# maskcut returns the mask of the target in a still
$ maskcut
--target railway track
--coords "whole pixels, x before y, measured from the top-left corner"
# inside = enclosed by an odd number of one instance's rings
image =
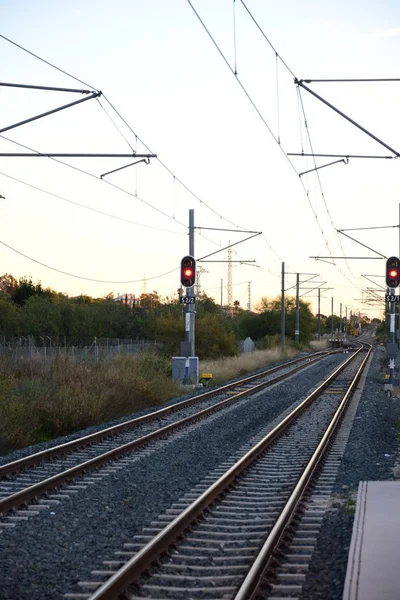
[[[373,347],[362,345],[359,350],[348,358],[315,390],[298,406],[279,421],[270,425],[249,443],[240,457],[236,454],[146,528],[94,571],[90,580],[79,582],[79,591],[65,593],[65,598],[84,598],[89,600],[140,599],[164,600],[169,599],[249,600],[256,598],[258,589],[273,567],[284,582],[280,587],[267,583],[262,597],[274,600],[292,595],[291,578],[304,578],[304,553],[319,531],[320,515],[313,507],[305,509],[304,500],[337,430]],[[276,560],[281,544],[287,545],[293,541],[290,567],[280,566]]]
[[[117,460],[157,440],[164,438],[172,433],[231,405],[256,391],[272,385],[329,356],[332,352],[320,352],[313,355],[300,357],[238,381],[209,391],[145,415],[66,443],[28,456],[16,461],[0,466],[0,514],[5,515],[0,521],[0,527],[10,527],[18,521],[26,519],[29,514],[18,509],[46,494],[45,506],[59,502],[63,496],[79,492],[81,485],[71,483],[82,475],[98,469],[108,464],[112,470]],[[61,489],[55,494],[51,494],[65,483],[68,483],[68,491]],[[39,502],[31,514],[41,509]],[[92,482],[98,477],[94,472]],[[17,511],[8,516],[9,511]]]

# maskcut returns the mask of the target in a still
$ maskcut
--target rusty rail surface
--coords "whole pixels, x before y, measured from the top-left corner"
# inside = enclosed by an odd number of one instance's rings
[[[41,462],[67,453],[78,448],[82,448],[109,437],[134,428],[139,425],[172,413],[176,411],[200,402],[206,399],[265,376],[302,361],[312,360],[315,356],[318,360],[335,352],[329,351],[321,351],[308,356],[299,357],[266,370],[262,372],[245,378],[235,382],[224,385],[193,397],[155,411],[150,413],[107,428],[102,430],[68,442],[52,447],[22,458],[4,465],[0,465],[0,477],[11,474],[24,468],[32,466]],[[306,362],[304,366],[308,366],[309,362]]]
[[[372,351],[372,345],[364,343],[370,347],[346,392],[322,438],[297,483],[286,504],[267,538],[246,577],[233,600],[252,600],[257,593],[258,587],[272,560],[274,553],[283,537],[285,532],[291,521],[299,504],[304,496],[306,490],[327,450],[334,435],[340,424],[342,417]]]
[[[217,499],[221,494],[225,492],[247,467],[255,462],[259,456],[267,450],[273,443],[300,415],[335,379],[358,355],[364,349],[361,344],[359,349],[338,367],[333,372],[321,385],[308,396],[268,434],[259,442],[169,524],[91,595],[89,600],[114,600],[123,594],[131,584],[138,582],[145,571],[183,535],[185,531],[193,525],[197,518],[205,512]],[[311,468],[308,464],[300,480],[292,495],[295,499],[291,504],[298,503],[301,496],[300,489],[304,491],[322,455],[323,450],[333,434],[335,427],[331,424],[324,436],[324,444],[320,443],[310,462],[316,465]],[[338,422],[350,395],[358,379],[359,375],[367,359],[365,359],[346,393],[345,398],[335,413],[334,422]],[[293,510],[283,510],[278,521],[283,522],[282,513],[287,512],[287,519],[293,514]],[[249,600],[251,596],[246,596],[244,591],[235,600]],[[260,568],[257,566],[256,576],[260,577]],[[251,579],[251,588],[255,587],[252,574]],[[281,524],[278,531],[282,536],[282,529]]]
[[[208,397],[242,385],[286,367],[305,359],[304,363],[266,382],[262,382],[236,394],[194,414],[167,425],[141,437],[110,450],[50,477],[12,494],[0,500],[0,515],[16,509],[29,502],[90,471],[95,470],[107,463],[117,459],[123,455],[146,445],[155,440],[166,436],[177,430],[187,426],[228,406],[245,396],[272,385],[288,377],[302,369],[320,360],[329,353],[316,353],[312,358],[306,357],[292,361],[266,371],[261,374],[250,376],[233,384],[229,384],[205,394],[197,396],[181,403],[173,405],[174,410],[200,401]],[[64,447],[64,452],[70,451],[72,443],[74,448],[86,446],[88,437],[93,442],[105,437],[105,432],[120,432],[119,425],[100,432],[99,438],[96,433],[51,449],[60,453]],[[11,473],[7,468],[21,462],[25,467],[37,464],[39,455],[41,461],[49,458],[46,451],[33,455],[34,460],[30,463],[27,457],[4,466],[6,473]],[[151,420],[167,412],[172,407],[168,407],[134,420],[129,423],[139,424],[146,420]]]

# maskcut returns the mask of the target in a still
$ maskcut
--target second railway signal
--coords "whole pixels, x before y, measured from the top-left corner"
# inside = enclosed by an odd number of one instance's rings
[[[395,288],[399,286],[400,282],[400,262],[399,258],[395,257],[389,257],[386,262],[386,285],[390,288]]]
[[[193,256],[188,255],[182,258],[181,263],[181,283],[184,287],[188,288],[194,286],[196,279],[196,261]]]

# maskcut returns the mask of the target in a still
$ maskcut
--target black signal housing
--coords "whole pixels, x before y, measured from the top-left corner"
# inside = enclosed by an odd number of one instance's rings
[[[196,277],[196,259],[192,256],[188,255],[183,257],[181,261],[181,267],[180,271],[181,281],[182,286],[187,288],[191,287],[195,285]]]
[[[390,288],[395,288],[399,286],[400,282],[400,259],[397,257],[389,257],[386,262],[386,285]]]

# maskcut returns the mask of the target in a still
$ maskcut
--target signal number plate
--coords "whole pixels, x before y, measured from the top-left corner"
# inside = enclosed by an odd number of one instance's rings
[[[386,294],[385,297],[385,301],[388,302],[400,302],[400,295],[396,295]]]
[[[196,302],[196,301],[195,297],[189,296],[180,296],[180,303],[183,304],[195,304]],[[400,296],[399,297],[400,299]]]

